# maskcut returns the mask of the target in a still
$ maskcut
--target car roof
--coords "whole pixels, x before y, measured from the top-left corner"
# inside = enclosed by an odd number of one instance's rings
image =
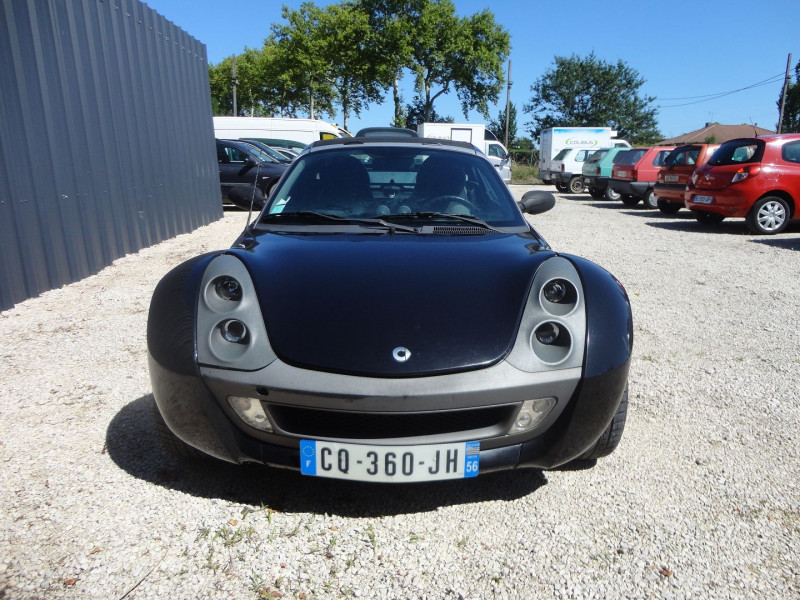
[[[379,136],[338,138],[313,142],[307,147],[310,151],[357,145],[362,145],[368,147],[383,145],[391,145],[417,147],[421,148],[434,146],[463,152],[467,151],[472,154],[479,154],[479,150],[473,145],[467,142],[456,141],[434,138],[420,138],[393,136]]]

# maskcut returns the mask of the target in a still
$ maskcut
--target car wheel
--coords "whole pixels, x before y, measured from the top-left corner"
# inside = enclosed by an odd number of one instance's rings
[[[719,214],[703,211],[694,210],[693,212],[695,217],[698,222],[704,225],[716,225],[720,223],[724,220],[724,216]]]
[[[193,461],[210,459],[210,457],[184,442],[171,431],[164,420],[155,402],[153,402],[153,414],[157,437],[159,438],[164,448],[171,454],[176,457]]]
[[[589,188],[589,193],[592,198],[597,199],[602,199],[604,195],[604,193],[596,188],[592,187]]]
[[[560,192],[564,193],[568,191],[568,185],[559,182],[555,184],[557,190]]]
[[[616,201],[621,199],[621,194],[617,192],[609,187],[608,187],[605,192],[605,198],[608,200],[612,201]]]
[[[654,192],[655,191],[651,189],[646,192],[644,197],[643,202],[645,208],[654,209],[658,208],[658,200]]]
[[[679,204],[659,199],[657,203],[658,210],[665,214],[671,215],[677,213],[681,209],[681,205]]]
[[[579,177],[574,177],[570,179],[568,185],[569,191],[574,194],[578,194],[583,192],[584,187],[582,182]]]
[[[622,436],[626,421],[628,402],[628,389],[626,385],[622,398],[615,414],[611,422],[594,445],[581,455],[578,460],[589,460],[601,458],[609,455],[616,449],[620,442]]]
[[[775,234],[784,230],[788,224],[790,211],[787,202],[781,198],[773,196],[768,196],[757,201],[746,216],[746,223],[749,230],[755,234]]]
[[[629,207],[636,206],[639,202],[639,198],[629,195],[622,195],[621,198],[622,203]]]

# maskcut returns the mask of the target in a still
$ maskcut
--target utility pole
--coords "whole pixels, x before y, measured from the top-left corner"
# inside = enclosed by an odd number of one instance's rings
[[[777,129],[777,133],[781,134],[782,130],[782,125],[784,113],[786,96],[787,94],[790,81],[790,69],[792,57],[791,52],[788,56],[786,70],[785,79],[781,97],[778,126]]]
[[[237,105],[237,89],[238,81],[236,73],[235,53],[232,57],[232,69],[231,82],[232,86],[233,108],[233,116],[238,116]]]
[[[505,135],[505,145],[507,149],[509,145],[509,131],[510,109],[510,90],[513,83],[511,79],[511,61],[509,58],[508,65],[508,72],[507,93],[506,112]]]

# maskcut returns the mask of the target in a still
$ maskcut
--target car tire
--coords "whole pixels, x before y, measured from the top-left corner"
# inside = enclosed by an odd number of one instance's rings
[[[609,187],[605,190],[605,199],[612,201],[616,201],[621,199],[622,195]]]
[[[694,216],[695,218],[700,224],[710,226],[717,225],[723,221],[725,217],[722,215],[705,211],[693,210]]]
[[[611,421],[594,445],[581,455],[578,460],[592,460],[601,458],[609,455],[616,449],[620,442],[626,422],[628,403],[628,387],[626,386],[619,405]]]
[[[659,199],[657,203],[657,207],[661,213],[669,215],[675,214],[681,209],[681,205],[679,204]]]
[[[767,196],[757,201],[748,213],[745,219],[747,227],[752,233],[770,235],[778,233],[784,230],[788,224],[790,212],[788,203],[782,198],[775,196]]]
[[[658,200],[655,194],[653,189],[649,189],[646,193],[643,199],[644,208],[653,209],[658,208]]]
[[[621,200],[624,205],[631,207],[636,206],[639,202],[639,198],[629,195],[621,195]]]
[[[568,185],[559,182],[555,184],[557,191],[561,192],[562,193],[566,193],[568,190]]]
[[[153,414],[156,431],[156,434],[164,448],[173,456],[181,459],[193,461],[206,460],[210,459],[210,457],[184,442],[173,433],[168,427],[155,402],[153,402]]]
[[[568,187],[570,192],[574,194],[578,194],[583,192],[584,187],[580,177],[574,177],[569,180]]]
[[[604,193],[596,188],[592,187],[589,188],[589,193],[592,198],[597,199],[601,199],[604,197]]]

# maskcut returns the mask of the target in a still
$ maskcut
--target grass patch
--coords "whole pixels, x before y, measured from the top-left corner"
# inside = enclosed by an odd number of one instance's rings
[[[531,165],[512,163],[511,170],[511,184],[541,184],[541,181],[537,178],[538,172],[538,165]]]

